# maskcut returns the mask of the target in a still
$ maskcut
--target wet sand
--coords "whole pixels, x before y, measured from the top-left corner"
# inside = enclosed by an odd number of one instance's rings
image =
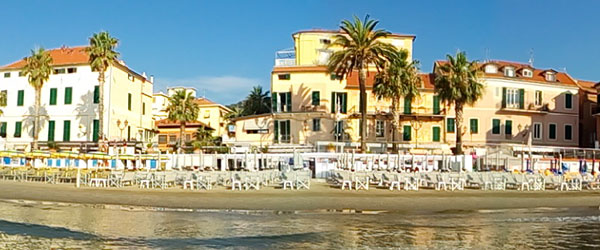
[[[136,187],[114,188],[102,188],[82,187],[78,189],[72,184],[49,184],[0,180],[0,199],[11,200],[22,200],[94,204],[143,206],[173,208],[212,209],[259,210],[276,210],[280,211],[303,210],[344,209],[407,212],[411,213],[491,209],[505,209],[545,207],[552,208],[579,207],[600,207],[600,190],[589,190],[568,192],[554,191],[537,191],[523,192],[514,190],[500,191],[465,190],[461,191],[439,191],[424,189],[417,191],[392,191],[385,189],[356,190],[349,191],[331,187],[326,183],[313,181],[310,190],[286,190],[270,187],[248,191],[232,191],[221,187],[211,190],[183,190],[179,187],[162,190],[150,189],[140,189]]]

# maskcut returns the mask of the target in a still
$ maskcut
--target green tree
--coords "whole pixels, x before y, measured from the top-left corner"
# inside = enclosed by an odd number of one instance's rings
[[[455,110],[456,138],[456,147],[455,154],[463,154],[462,141],[462,134],[463,112],[464,105],[472,105],[482,97],[485,88],[478,80],[480,70],[477,61],[469,61],[466,56],[465,52],[459,52],[454,56],[447,54],[447,62],[439,63],[435,68],[435,89],[440,99],[448,105],[453,105]]]
[[[419,86],[421,86],[421,79],[418,73],[419,69],[419,64],[418,60],[408,61],[408,51],[403,49],[396,52],[390,56],[389,61],[386,65],[383,71],[377,74],[373,90],[373,94],[379,99],[384,99],[392,101],[391,109],[393,133],[392,131],[393,151],[397,152],[396,134],[399,129],[400,122],[399,105],[399,101],[400,97],[411,99],[419,95]]]
[[[212,132],[204,127],[202,126],[195,131],[194,137],[195,139],[193,143],[194,148],[198,148],[201,149],[206,146],[211,146],[215,145],[215,140],[216,138],[212,136]]]
[[[391,33],[381,29],[374,29],[379,21],[371,20],[368,15],[362,20],[355,16],[353,22],[346,20],[342,21],[340,27],[344,33],[336,35],[330,46],[340,48],[340,50],[333,52],[329,59],[327,67],[329,72],[335,74],[338,78],[342,79],[357,69],[359,75],[360,105],[361,120],[360,124],[361,138],[361,148],[362,152],[366,152],[367,105],[366,84],[367,71],[374,66],[379,71],[385,64],[388,58],[396,49],[391,45],[377,40],[387,36]]]
[[[261,114],[270,112],[270,102],[269,91],[263,92],[263,88],[260,86],[255,86],[247,97],[243,103],[243,107],[244,115],[250,115]]]
[[[111,37],[109,33],[105,31],[93,34],[89,39],[89,47],[85,48],[89,56],[89,62],[92,70],[99,72],[98,78],[99,86],[99,101],[98,105],[99,121],[99,125],[98,130],[101,143],[104,143],[105,136],[103,132],[104,108],[104,95],[105,73],[112,63],[119,57],[119,53],[115,51],[118,44],[118,39]]]
[[[186,123],[195,121],[197,119],[199,111],[199,105],[195,102],[195,98],[191,92],[187,92],[184,90],[177,90],[173,95],[169,97],[169,104],[166,110],[168,113],[168,120],[180,123],[180,128],[179,145],[178,152],[181,153],[184,145],[184,134]]]
[[[38,149],[38,143],[40,127],[39,117],[41,94],[41,90],[45,82],[47,82],[52,71],[52,58],[49,53],[42,48],[38,48],[37,50],[31,50],[31,56],[26,58],[26,64],[22,70],[22,74],[27,75],[29,84],[35,89],[35,104],[33,132],[33,145],[32,149],[34,150]]]

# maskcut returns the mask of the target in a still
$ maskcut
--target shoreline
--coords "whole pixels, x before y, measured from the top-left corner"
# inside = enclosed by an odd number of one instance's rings
[[[6,201],[30,201],[42,203],[65,203],[90,205],[146,207],[174,210],[183,209],[199,210],[304,211],[333,211],[348,212],[359,211],[414,213],[426,213],[450,211],[543,208],[581,208],[600,207],[600,190],[588,190],[572,192],[556,191],[536,191],[524,192],[512,190],[504,191],[487,191],[479,190],[449,191],[422,190],[416,191],[390,191],[386,189],[376,189],[356,191],[341,190],[320,182],[312,181],[310,190],[285,190],[267,187],[260,190],[244,191],[231,191],[221,187],[209,191],[187,190],[172,188],[161,190],[140,189],[136,187],[114,188],[101,188],[83,187],[78,189],[71,184],[49,184],[29,182],[19,182],[0,180],[0,199]]]

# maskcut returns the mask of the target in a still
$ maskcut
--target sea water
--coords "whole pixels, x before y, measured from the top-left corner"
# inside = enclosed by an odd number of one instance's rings
[[[309,248],[345,249],[350,248],[462,249],[467,248],[481,249],[486,248],[600,248],[600,211],[596,208],[551,208],[461,211],[447,211],[431,213],[410,212],[362,211],[345,210],[339,211],[266,211],[167,209],[119,206],[66,204],[10,201],[1,201],[0,206],[0,249],[46,249],[55,248],[112,249],[193,249],[216,248],[304,249]]]

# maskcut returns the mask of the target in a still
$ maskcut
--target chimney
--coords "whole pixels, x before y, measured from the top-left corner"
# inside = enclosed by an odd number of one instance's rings
[[[146,75],[146,73],[144,72],[142,72],[142,76],[145,78],[147,78]]]
[[[150,80],[148,80],[152,83],[154,83],[154,76],[152,75],[150,75]]]

